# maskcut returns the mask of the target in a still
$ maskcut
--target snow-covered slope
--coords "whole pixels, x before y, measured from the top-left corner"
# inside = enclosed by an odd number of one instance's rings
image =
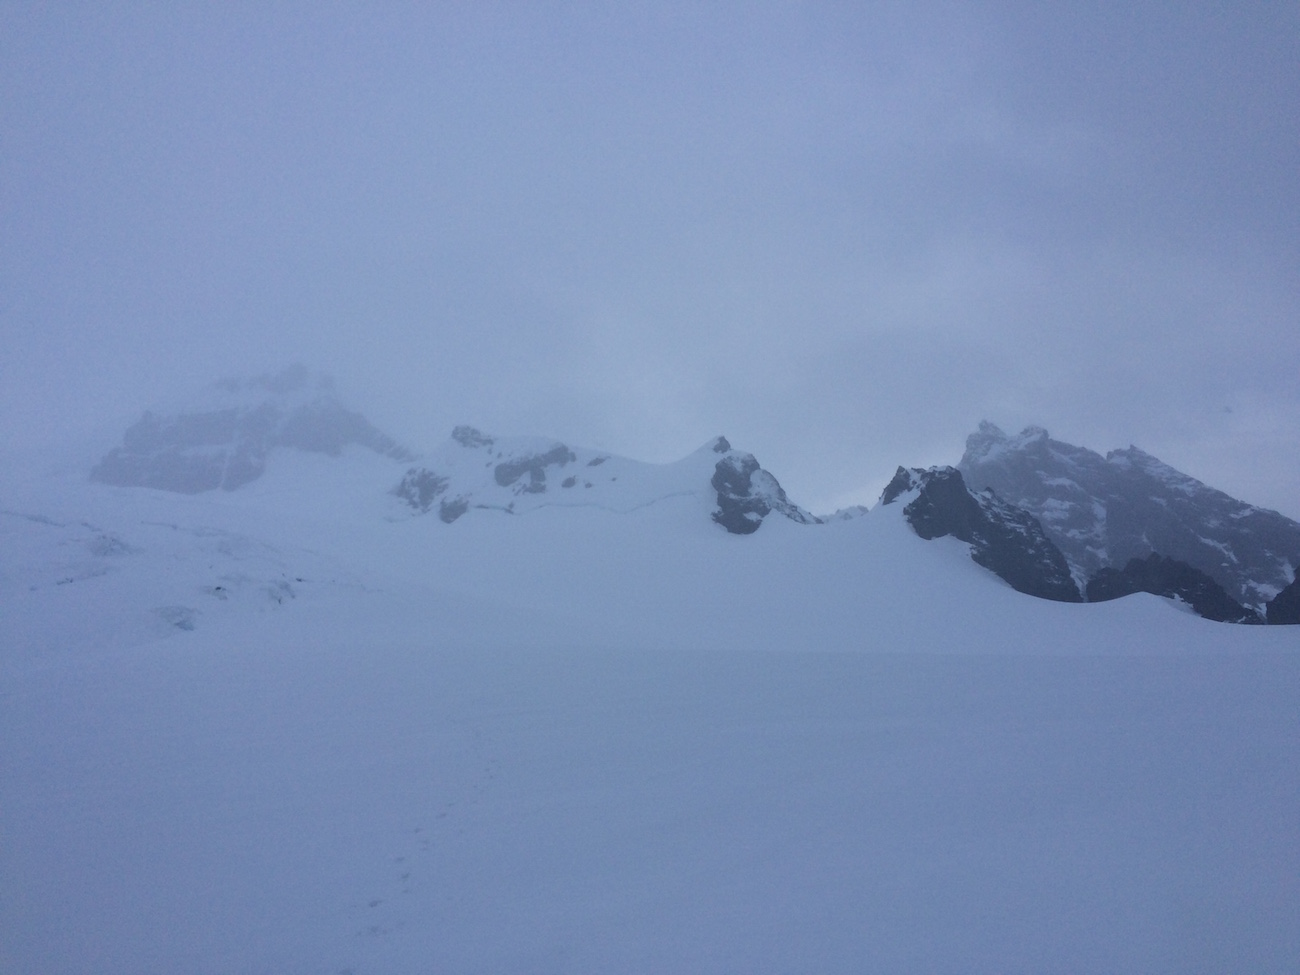
[[[236,489],[188,494],[5,468],[0,485],[0,969],[7,973],[430,972],[1289,971],[1300,936],[1300,724],[1300,629],[1215,625],[1147,594],[1089,606],[1028,598],[971,560],[966,542],[918,537],[899,503],[823,524],[766,516],[759,532],[729,532],[719,494],[779,512],[783,496],[727,444],[712,443],[674,465],[647,465],[543,441],[460,442],[409,462],[351,443],[334,455],[294,449],[268,451],[262,476]],[[441,494],[392,493],[415,468],[447,480]],[[460,518],[437,518],[444,497],[468,499]]]
[[[960,472],[951,467],[908,470],[900,467],[881,495],[881,505],[898,504],[918,537],[929,539],[951,536],[971,545],[971,559],[995,573],[1017,590],[1036,597],[1078,603],[1081,598],[1063,554],[1046,536],[1038,520],[1029,512],[1006,503],[990,491],[973,494],[966,486]]]
[[[1228,597],[1220,585],[1204,573],[1186,564],[1153,553],[1145,559],[1131,559],[1123,569],[1102,568],[1094,575],[1087,585],[1086,595],[1089,602],[1098,602],[1143,592],[1179,599],[1199,615],[1211,620],[1249,624],[1264,622],[1256,612],[1237,603]],[[1268,622],[1282,623],[1275,610],[1276,598],[1268,604]]]
[[[1262,613],[1267,602],[1294,579],[1300,560],[1300,525],[1275,512],[1245,504],[1169,467],[1136,447],[1112,451],[1104,457],[1092,451],[1051,439],[1045,430],[1031,426],[1013,438],[986,421],[969,437],[959,469],[974,490],[991,488],[1002,498],[1033,513],[1070,563],[1081,587],[1103,566],[1122,570],[1133,558],[1144,559],[1153,553],[1182,562],[1209,575],[1234,599]]]
[[[736,535],[755,532],[769,513],[776,512],[800,524],[815,524],[817,519],[789,501],[776,479],[761,467],[752,455],[734,450],[725,438],[718,437],[676,464],[652,465],[539,438],[494,438],[466,425],[454,428],[451,439],[418,466],[410,468],[392,493],[412,511],[423,514],[435,509],[441,521],[451,523],[471,509],[490,509],[515,514],[552,506],[601,508],[624,513],[673,498],[695,498],[717,523]]]

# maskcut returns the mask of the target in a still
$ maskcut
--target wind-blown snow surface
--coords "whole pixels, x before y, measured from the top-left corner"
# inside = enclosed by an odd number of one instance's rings
[[[1300,940],[1300,629],[1212,624],[1147,595],[1097,605],[1050,603],[1019,594],[969,560],[964,544],[917,539],[895,505],[821,526],[768,518],[752,536],[732,536],[710,521],[711,488],[672,485],[635,510],[549,506],[515,514],[473,509],[455,522],[394,516],[401,463],[348,447],[343,456],[273,454],[264,477],[236,491],[187,496],[44,477],[5,485],[0,524],[0,970],[16,973],[835,972],[1294,972]]]

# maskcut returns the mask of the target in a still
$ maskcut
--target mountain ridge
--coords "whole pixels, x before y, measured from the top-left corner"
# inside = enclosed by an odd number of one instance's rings
[[[1143,560],[1153,553],[1182,562],[1214,579],[1232,599],[1262,613],[1269,601],[1294,580],[1300,561],[1300,524],[1276,512],[1242,502],[1175,469],[1135,446],[1111,451],[1105,455],[1053,439],[1042,427],[1026,427],[1019,435],[1010,436],[986,420],[969,436],[959,468],[973,489],[993,489],[1002,498],[1033,513],[1065,555],[1081,588],[1101,569],[1119,569],[1135,558]]]
[[[444,443],[420,455],[398,443],[342,404],[331,381],[294,366],[278,374],[217,383],[200,400],[171,414],[146,412],[90,472],[91,481],[122,487],[147,487],[184,494],[245,490],[261,478],[273,458],[285,452],[332,457],[356,448],[394,467],[386,499],[372,498],[392,520],[430,516],[449,526],[474,510],[514,515],[549,507],[595,507],[626,513],[669,498],[686,499],[698,517],[733,535],[752,535],[773,515],[799,526],[842,524],[870,513],[863,506],[819,518],[790,499],[775,476],[721,435],[671,464],[651,464],[542,437],[496,437],[469,425],[455,426]],[[1289,611],[1268,612],[1271,600],[1295,581],[1293,565],[1300,562],[1300,526],[1277,514],[1232,499],[1133,447],[1100,454],[1051,439],[1042,427],[1029,427],[1013,438],[985,420],[970,437],[958,467],[899,469],[877,507],[888,505],[906,492],[905,516],[913,531],[924,540],[950,535],[969,545],[973,560],[1022,592],[1052,600],[1077,601],[1141,590],[1175,600],[1206,589],[1186,572],[1203,573],[1245,615],[1198,594],[1196,603],[1216,617],[1241,621],[1289,618]],[[1151,556],[1160,556],[1159,571],[1142,569]]]

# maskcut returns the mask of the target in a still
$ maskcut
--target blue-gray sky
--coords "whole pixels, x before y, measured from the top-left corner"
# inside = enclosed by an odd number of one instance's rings
[[[223,377],[302,363],[336,376],[350,399],[400,439],[430,447],[462,421],[504,434],[541,433],[650,460],[675,459],[719,432],[758,455],[800,502],[821,511],[872,496],[897,464],[956,462],[965,436],[982,417],[1013,430],[1033,422],[1096,450],[1135,444],[1244,499],[1300,515],[1300,5],[1260,4],[669,3],[0,4],[0,430],[11,445],[36,446],[115,433],[149,403]]]

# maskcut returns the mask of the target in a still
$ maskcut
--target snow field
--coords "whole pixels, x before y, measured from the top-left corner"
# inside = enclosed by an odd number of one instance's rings
[[[823,527],[771,519],[752,537],[729,536],[707,521],[707,497],[678,488],[630,512],[548,506],[517,515],[472,511],[450,526],[430,517],[389,520],[386,500],[355,489],[388,477],[353,457],[336,466],[286,464],[246,492],[183,497],[58,481],[8,495],[0,529],[0,971],[26,973],[829,972],[1291,972],[1300,953],[1300,662],[1295,628],[1216,625],[1146,596],[1097,605],[1054,604],[1019,595],[970,561],[959,542],[917,540],[892,507]],[[158,608],[197,609],[186,629]],[[294,594],[278,601],[267,595],[283,578]]]

